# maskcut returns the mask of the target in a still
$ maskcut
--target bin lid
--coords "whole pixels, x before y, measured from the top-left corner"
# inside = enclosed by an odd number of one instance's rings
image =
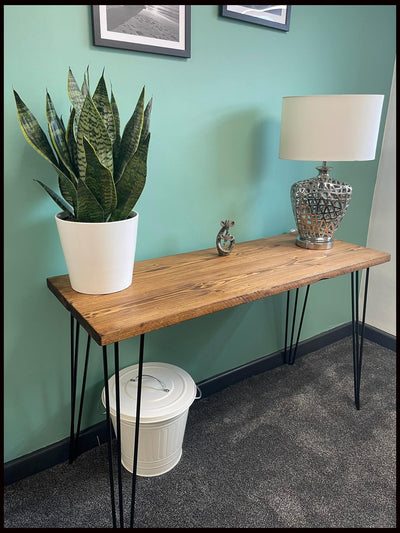
[[[172,364],[157,362],[147,362],[143,364],[140,413],[140,423],[147,423],[163,421],[177,416],[189,408],[196,396],[196,384],[188,373],[182,369]],[[134,422],[136,418],[136,413],[138,381],[138,364],[127,367],[119,372],[120,386],[120,413],[121,419]],[[110,413],[116,415],[116,399],[115,374],[109,380]],[[105,406],[105,390],[103,387],[102,396],[102,401]]]

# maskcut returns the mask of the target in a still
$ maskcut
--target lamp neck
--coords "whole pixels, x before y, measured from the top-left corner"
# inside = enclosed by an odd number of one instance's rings
[[[325,161],[323,161],[321,166],[316,167],[316,168],[319,172],[319,173],[318,177],[324,178],[328,177],[329,179],[329,171],[333,168],[327,166],[327,162]]]

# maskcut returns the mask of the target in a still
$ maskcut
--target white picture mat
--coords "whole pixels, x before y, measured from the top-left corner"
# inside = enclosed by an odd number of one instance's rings
[[[172,41],[150,37],[140,36],[112,31],[107,30],[107,5],[99,5],[100,28],[101,38],[116,41],[133,43],[152,46],[160,46],[180,50],[185,50],[185,5],[179,5],[179,41]]]
[[[278,23],[285,24],[287,15],[287,5],[281,5],[265,6],[265,9],[252,9],[242,5],[227,5],[227,9],[232,12],[235,12],[244,15],[251,16],[257,18],[268,20]],[[270,12],[271,10],[275,10],[280,8],[282,11],[280,15],[275,14]]]

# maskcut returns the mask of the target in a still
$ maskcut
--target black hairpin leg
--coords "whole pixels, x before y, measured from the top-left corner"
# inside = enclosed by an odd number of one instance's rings
[[[70,431],[69,454],[69,463],[71,464],[75,457],[74,435],[75,421],[75,413],[76,391],[78,357],[79,335],[80,326],[78,321],[76,325],[76,333],[75,330],[75,320],[71,313],[70,322],[70,334],[71,372],[71,414]]]
[[[78,446],[85,390],[87,371],[90,347],[90,336],[88,335],[83,379],[82,384],[80,404],[76,435],[75,432],[75,417],[76,403],[77,381],[78,356],[79,346],[79,337],[80,325],[76,320],[76,331],[75,328],[75,319],[71,314],[70,321],[70,333],[71,355],[71,419],[70,430],[69,453],[69,463],[71,464],[77,456],[79,451]]]
[[[360,410],[360,389],[361,373],[363,349],[364,332],[367,298],[369,275],[369,267],[366,271],[363,306],[362,321],[359,321],[359,271],[353,272],[351,274],[351,297],[352,319],[352,330],[353,352],[354,387],[354,395],[356,408]]]
[[[117,341],[114,345],[115,388],[116,400],[116,426],[117,448],[117,461],[118,483],[119,509],[120,527],[123,528],[123,506],[122,483],[121,450],[121,434],[120,411],[120,391],[119,368],[119,346]],[[113,528],[117,527],[114,487],[113,462],[112,457],[112,444],[113,432],[110,414],[110,404],[108,382],[107,351],[107,347],[103,345],[103,360],[104,380],[106,407],[106,425],[108,440],[108,451],[109,473],[111,501]]]
[[[81,422],[82,416],[83,406],[85,391],[87,372],[89,358],[90,346],[91,336],[88,334],[86,350],[84,370],[81,392],[80,406],[78,418],[77,429],[75,440],[75,448],[74,452],[76,458],[79,454],[79,450],[78,446],[80,433]]]
[[[70,327],[71,349],[71,418],[69,452],[69,462],[72,463],[76,456],[80,431],[83,407],[91,339],[88,334],[85,362],[78,419],[77,431],[75,435],[75,417],[79,337],[80,326],[78,321],[75,326],[75,318],[71,315]],[[103,367],[106,410],[106,426],[108,446],[108,454],[110,489],[113,528],[117,527],[115,494],[114,493],[114,479],[112,453],[112,446],[113,432],[110,411],[110,400],[108,384],[107,346],[103,346]],[[119,372],[119,345],[115,342],[114,347],[116,401],[116,424],[118,471],[119,499],[119,507],[120,527],[123,528],[123,505],[122,482],[121,451],[120,393]],[[144,340],[144,334],[141,334],[140,341],[138,383],[135,432],[132,483],[132,492],[130,526],[133,527],[138,455],[140,409],[143,366]]]
[[[308,285],[306,291],[304,299],[302,311],[295,345],[293,350],[293,342],[297,309],[298,298],[299,288],[296,289],[295,301],[294,305],[293,314],[291,334],[290,345],[288,352],[288,331],[289,321],[290,299],[290,291],[287,291],[287,303],[286,314],[285,337],[284,358],[284,362],[288,364],[294,364],[297,352],[298,345],[302,327],[304,316],[310,285]]]
[[[131,514],[130,519],[130,527],[133,528],[136,490],[136,485],[138,454],[139,430],[141,394],[143,367],[144,339],[144,333],[140,338],[140,345],[138,379],[138,384],[134,444],[132,482]],[[108,451],[109,473],[113,528],[117,528],[115,499],[114,490],[114,482],[112,452],[112,427],[110,415],[110,403],[108,385],[107,347],[103,346],[103,362],[105,391],[106,409],[106,418],[108,441]],[[116,425],[118,468],[119,500],[119,505],[120,527],[123,528],[123,506],[121,460],[121,435],[120,412],[120,394],[119,371],[119,352],[118,343],[114,343],[115,370],[116,404]]]
[[[119,496],[120,523],[120,527],[123,528],[123,507],[122,484],[121,461],[121,435],[120,412],[120,391],[119,368],[119,346],[117,341],[114,345],[115,378],[116,396],[116,415],[117,437],[117,450],[118,472]]]
[[[134,518],[134,511],[136,491],[137,464],[138,456],[139,433],[140,411],[141,399],[142,377],[143,363],[144,341],[144,334],[141,334],[140,339],[140,346],[138,370],[138,385],[137,394],[136,417],[135,429],[133,462],[132,483],[131,511],[130,522],[130,527],[133,528]]]
[[[103,361],[104,383],[105,392],[106,408],[106,425],[108,440],[108,454],[109,470],[110,490],[111,498],[112,514],[113,528],[116,528],[116,511],[115,506],[114,485],[113,472],[112,449],[112,431],[110,415],[110,406],[109,395],[108,378],[107,355],[107,346],[103,346]]]

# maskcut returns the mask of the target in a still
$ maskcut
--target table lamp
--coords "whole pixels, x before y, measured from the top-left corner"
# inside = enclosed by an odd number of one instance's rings
[[[316,167],[319,172],[319,176],[294,183],[291,188],[291,202],[298,230],[297,245],[308,249],[330,249],[333,244],[333,235],[340,223],[349,205],[352,193],[352,186],[330,178],[327,161],[362,161],[375,159],[376,147],[384,95],[345,94],[341,95],[294,96],[283,98],[281,125],[279,157],[285,159],[307,161],[322,161],[322,166]]]

